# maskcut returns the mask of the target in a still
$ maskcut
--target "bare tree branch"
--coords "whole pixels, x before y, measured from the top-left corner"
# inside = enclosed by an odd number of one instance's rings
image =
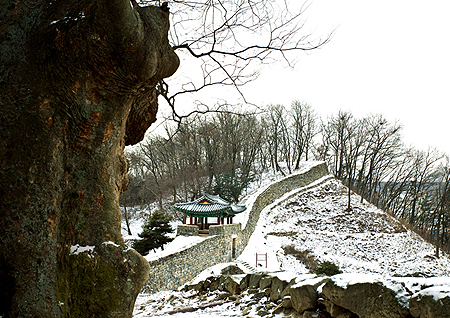
[[[199,69],[192,68],[189,74],[198,73],[198,78],[194,80],[188,80],[183,83],[174,83],[175,78],[159,84],[159,92],[173,112],[172,120],[180,121],[187,116],[177,111],[176,100],[180,95],[197,93],[213,86],[232,86],[243,101],[248,103],[240,87],[257,78],[259,74],[257,70],[264,64],[280,60],[284,61],[289,67],[293,67],[298,56],[297,52],[302,52],[317,49],[330,41],[333,32],[324,38],[312,39],[311,35],[304,31],[305,22],[303,16],[309,5],[306,1],[296,12],[292,12],[291,6],[288,0],[223,0],[193,1],[171,0],[168,4],[172,13],[170,36],[172,46],[174,50],[185,51],[187,55],[203,61]],[[161,5],[160,1],[150,0],[140,0],[141,5],[155,4]],[[188,114],[199,114],[205,112],[199,109]],[[169,94],[169,85],[174,92]],[[186,64],[190,61],[186,56]]]

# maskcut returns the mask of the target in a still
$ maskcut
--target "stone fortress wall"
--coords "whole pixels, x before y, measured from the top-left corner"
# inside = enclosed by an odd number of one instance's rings
[[[181,251],[160,258],[149,262],[151,269],[148,279],[143,289],[143,292],[154,292],[165,290],[175,289],[193,279],[205,269],[216,264],[233,261],[243,252],[255,228],[262,210],[267,206],[273,203],[285,194],[299,188],[307,189],[307,186],[329,174],[326,163],[319,162],[304,173],[295,174],[287,177],[267,187],[255,200],[250,210],[248,220],[244,229],[240,230],[240,224],[236,224],[217,226],[211,226],[210,231],[210,236],[201,242]],[[192,227],[181,227],[177,234],[192,235]]]

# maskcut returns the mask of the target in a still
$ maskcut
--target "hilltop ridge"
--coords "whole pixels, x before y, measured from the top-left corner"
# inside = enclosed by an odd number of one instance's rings
[[[296,274],[308,273],[314,265],[322,261],[329,261],[335,264],[345,273],[372,273],[390,276],[448,276],[450,272],[450,261],[447,253],[437,260],[434,255],[434,247],[419,236],[405,227],[401,222],[366,201],[361,202],[361,196],[351,193],[351,211],[347,211],[347,188],[339,180],[331,179],[313,188],[300,193],[280,203],[261,212],[260,219],[246,249],[240,258],[249,260],[250,252],[256,250],[274,252],[279,264],[279,270],[290,271]]]

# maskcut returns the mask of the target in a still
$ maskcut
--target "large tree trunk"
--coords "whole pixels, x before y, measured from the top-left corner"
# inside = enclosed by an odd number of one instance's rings
[[[127,166],[123,153],[124,145],[138,143],[155,118],[157,107],[156,83],[163,78],[172,75],[180,63],[167,41],[169,10],[165,7],[132,8],[128,0],[80,0],[76,1],[0,0],[0,283],[0,316],[8,317],[131,317],[135,299],[149,273],[148,263],[136,252],[126,247],[120,233],[121,215],[118,201],[119,193],[127,187]]]

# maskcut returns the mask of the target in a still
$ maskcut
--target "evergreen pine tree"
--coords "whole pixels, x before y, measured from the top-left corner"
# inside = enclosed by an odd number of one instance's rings
[[[172,233],[173,229],[169,223],[171,219],[169,216],[159,211],[155,211],[149,218],[143,226],[143,232],[137,235],[142,239],[133,242],[132,247],[142,255],[147,255],[150,250],[154,250],[160,247],[163,249],[163,246],[173,240],[173,238],[168,237],[167,234]]]
[[[253,180],[253,176],[250,174],[245,174],[238,170],[234,173],[226,172],[217,176],[216,176],[213,190],[215,194],[217,194],[230,202],[238,202],[239,197],[243,191],[249,184]]]

